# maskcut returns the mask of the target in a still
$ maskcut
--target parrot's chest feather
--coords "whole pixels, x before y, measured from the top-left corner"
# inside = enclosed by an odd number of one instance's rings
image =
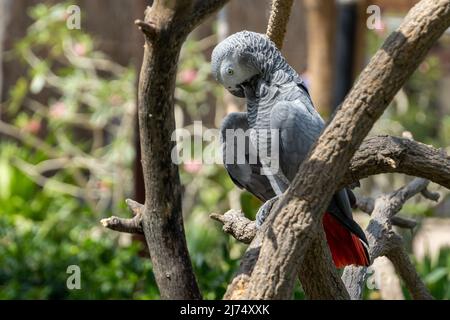
[[[290,83],[259,81],[256,87],[253,95],[247,95],[247,117],[249,126],[252,130],[250,133],[250,139],[260,154],[271,155],[271,143],[273,139],[277,139],[275,135],[278,133],[272,131],[271,124],[271,113],[274,106],[281,101],[291,101],[296,100],[300,93],[296,84],[292,82]]]
[[[294,82],[286,83],[281,83],[275,82],[269,83],[265,81],[260,81],[255,89],[255,94],[247,98],[247,108],[249,127],[256,129],[270,129],[270,115],[273,107],[280,101],[293,101],[298,99],[302,93],[300,91],[298,87]]]

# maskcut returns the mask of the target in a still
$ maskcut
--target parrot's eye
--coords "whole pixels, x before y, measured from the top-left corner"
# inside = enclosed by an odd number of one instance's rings
[[[233,75],[234,74],[234,70],[232,68],[228,68],[227,70],[227,74],[229,75]]]

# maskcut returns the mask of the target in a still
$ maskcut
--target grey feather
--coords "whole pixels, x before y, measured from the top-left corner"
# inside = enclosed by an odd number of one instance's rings
[[[266,201],[274,197],[275,194],[266,176],[261,175],[261,164],[258,160],[255,164],[250,160],[251,146],[248,135],[244,135],[245,145],[244,155],[245,159],[245,163],[238,163],[237,159],[238,155],[237,143],[232,143],[233,141],[228,140],[227,137],[226,130],[232,130],[241,129],[244,134],[249,130],[247,119],[247,113],[239,113],[231,113],[224,118],[220,130],[220,136],[222,149],[223,161],[225,167],[230,177],[236,185],[243,189],[247,190],[262,201]],[[240,134],[240,131],[235,131],[239,134]]]

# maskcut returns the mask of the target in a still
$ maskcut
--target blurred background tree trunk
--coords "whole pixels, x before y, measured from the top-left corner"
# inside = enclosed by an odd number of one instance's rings
[[[342,102],[352,86],[354,81],[364,66],[365,49],[366,14],[367,0],[352,0],[350,1],[338,1],[337,12],[336,31],[335,58],[336,60],[334,81],[332,90],[334,94],[332,104],[333,111]]]
[[[337,6],[335,1],[325,0],[304,0],[307,24],[308,44],[308,75],[310,86],[310,92],[315,106],[321,115],[328,118],[332,112],[333,106],[333,102],[335,63],[335,43]]]

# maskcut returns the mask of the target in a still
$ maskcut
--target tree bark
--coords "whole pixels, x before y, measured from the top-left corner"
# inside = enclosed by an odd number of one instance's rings
[[[352,159],[344,177],[339,187],[350,185],[357,181],[370,176],[382,173],[391,173],[395,172],[424,178],[450,189],[450,157],[444,149],[437,149],[431,146],[409,139],[391,136],[376,136],[365,139]]]

